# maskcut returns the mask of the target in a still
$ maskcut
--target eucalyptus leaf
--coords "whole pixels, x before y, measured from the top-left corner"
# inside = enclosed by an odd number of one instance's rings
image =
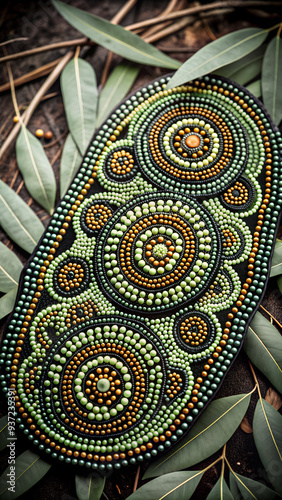
[[[278,126],[282,118],[282,95],[281,91],[282,81],[282,42],[280,36],[276,36],[270,40],[265,53],[262,66],[262,95],[264,104],[275,122]]]
[[[203,471],[187,471],[183,472],[174,472],[155,479],[149,482],[140,488],[134,493],[127,498],[127,500],[160,500],[165,498],[165,500],[189,500],[203,476]]]
[[[270,277],[276,276],[282,274],[282,241],[277,239],[276,241],[274,250],[271,263]]]
[[[136,65],[132,65],[132,63],[122,62],[114,68],[101,91],[99,98],[98,107],[97,122],[96,124],[97,128],[100,126],[110,113],[128,93],[138,74],[140,68]]]
[[[109,21],[66,4],[57,0],[52,0],[53,4],[58,11],[73,27],[98,44],[119,55],[136,63],[144,64],[173,69],[177,69],[180,65],[179,62],[167,56],[161,52],[152,45],[147,43],[138,36],[132,33],[121,26],[113,24]]]
[[[75,142],[74,141],[71,134],[68,134],[63,148],[60,166],[60,194],[61,198],[65,195],[70,184],[78,170],[80,165],[82,161],[82,157],[80,154]]]
[[[7,246],[0,242],[0,291],[6,293],[17,287],[19,280],[20,274],[22,270],[23,266],[21,262],[15,254]]]
[[[8,315],[13,310],[16,299],[18,288],[18,286],[17,286],[0,298],[0,319],[1,319]]]
[[[185,83],[189,81],[202,76],[239,59],[253,51],[262,44],[268,34],[268,30],[264,30],[257,28],[246,28],[223,36],[216,40],[211,42],[205,46],[185,62],[182,65],[176,72],[169,82],[167,88],[169,89]]]
[[[255,97],[260,98],[262,94],[261,87],[261,79],[258,79],[246,86],[246,88],[249,92],[255,96]]]
[[[9,434],[8,429],[8,416],[6,415],[0,419],[0,451],[1,451],[7,447]]]
[[[254,317],[248,329],[244,344],[244,349],[251,362],[261,370],[261,371],[278,391],[282,392],[282,337],[276,329],[261,313],[257,312]]]
[[[233,80],[239,84],[244,86],[253,80],[261,75],[262,60],[261,58],[255,61],[254,61],[248,65],[247,66],[247,67],[240,70],[236,72],[232,75],[232,80]]]
[[[75,477],[76,493],[79,500],[100,500],[102,494],[104,489],[105,481],[105,477],[97,476],[91,476],[85,477],[76,475]]]
[[[260,64],[260,71],[261,69],[263,56],[266,48],[265,43],[255,50],[243,57],[215,71],[215,74],[223,76],[231,79],[235,79],[237,81],[233,76],[241,72],[247,71],[250,66],[254,68],[256,64]],[[244,83],[241,84],[244,85]]]
[[[234,500],[234,498],[224,479],[225,478],[221,475],[217,482],[214,486],[213,488],[208,495],[206,499],[207,500]]]
[[[0,478],[0,494],[1,500],[13,500],[21,495],[28,490],[42,478],[47,473],[51,466],[51,465],[43,460],[37,455],[29,450],[21,454],[15,461],[14,467],[15,477],[15,485],[14,492],[8,489],[10,486],[7,482],[7,474],[10,473],[10,464]]]
[[[16,192],[0,180],[0,224],[9,237],[14,241],[22,248],[28,252],[32,253],[44,230],[44,227],[40,220],[33,211],[22,199]]]
[[[230,469],[229,474],[229,486],[231,493],[233,496],[234,500],[241,500],[242,498],[242,497],[238,488],[237,482],[235,477],[231,471]]]
[[[144,477],[145,479],[189,467],[207,458],[220,449],[230,438],[240,424],[248,407],[250,399],[250,394],[240,394],[219,399],[211,402],[199,419],[185,438],[178,443],[174,448],[148,467]]]
[[[264,399],[260,398],[257,403],[255,410],[253,421],[253,433],[256,447],[260,458],[264,466],[269,479],[271,483],[277,492],[282,496],[282,483],[281,479],[282,475],[282,435],[281,431],[282,427],[282,415],[281,415],[267,402]]]
[[[27,188],[32,197],[52,215],[54,209],[56,190],[56,183],[54,173],[50,163],[39,140],[32,134],[28,130],[24,124],[22,124],[20,132],[16,142],[16,153],[19,170],[21,171]]]
[[[75,56],[65,67],[61,75],[61,89],[68,126],[73,138],[79,149],[81,155],[84,155],[95,130],[98,94],[95,73],[93,67],[86,61]]]
[[[241,493],[244,500],[277,500],[282,497],[262,483],[233,472],[233,474],[239,490]]]

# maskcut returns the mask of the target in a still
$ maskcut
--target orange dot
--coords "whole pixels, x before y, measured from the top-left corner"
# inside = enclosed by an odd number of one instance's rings
[[[195,148],[199,146],[200,144],[200,138],[196,135],[192,134],[188,136],[185,141],[186,145],[191,148]]]

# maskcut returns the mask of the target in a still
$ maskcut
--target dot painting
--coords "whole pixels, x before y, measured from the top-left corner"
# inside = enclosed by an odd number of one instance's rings
[[[7,325],[1,352],[3,390],[14,389],[18,427],[41,455],[87,470],[107,471],[150,460],[168,450],[186,434],[217,391],[243,342],[244,335],[264,293],[281,209],[281,135],[260,102],[243,88],[229,80],[210,75],[170,90],[165,89],[170,77],[161,78],[133,94],[114,111],[94,136],[78,173],[56,210],[48,227],[22,274],[16,305]]]

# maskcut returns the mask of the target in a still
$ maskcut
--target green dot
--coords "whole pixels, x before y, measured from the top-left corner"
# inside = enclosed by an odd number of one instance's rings
[[[97,383],[97,387],[98,391],[102,392],[107,392],[109,390],[110,386],[110,381],[108,379],[104,378],[100,379],[99,379]]]

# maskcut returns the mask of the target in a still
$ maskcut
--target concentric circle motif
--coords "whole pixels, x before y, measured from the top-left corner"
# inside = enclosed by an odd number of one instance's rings
[[[238,119],[212,99],[204,101],[201,97],[190,97],[183,102],[180,94],[172,97],[163,105],[157,106],[147,115],[141,116],[136,126],[135,151],[140,166],[144,173],[157,185],[164,188],[170,187],[177,191],[204,196],[220,191],[235,180],[243,170],[247,160],[248,152],[246,134]]]
[[[87,288],[90,281],[90,273],[87,264],[85,260],[78,257],[69,257],[62,261],[55,270],[53,277],[53,286],[55,291],[61,295],[66,297],[71,296],[77,295],[83,291]]]
[[[97,202],[92,202],[85,206],[82,212],[81,217],[81,227],[88,235],[92,236],[96,234],[104,225],[111,216],[112,215],[112,211],[108,203],[97,200]]]
[[[237,181],[230,186],[220,197],[221,203],[227,208],[238,212],[246,210],[252,205],[255,200],[255,189],[253,184],[250,180],[245,177],[239,177]]]
[[[159,195],[143,196],[119,210],[104,228],[97,243],[96,259],[97,263],[97,276],[108,295],[121,305],[140,311],[152,312],[173,308],[194,298],[209,285],[219,263],[221,248],[217,227],[207,212],[194,201],[180,195],[176,196],[171,193],[163,193]]]
[[[214,324],[208,316],[202,313],[194,311],[186,314],[177,322],[176,327],[176,334],[180,342],[185,348],[188,352],[195,353],[200,352],[207,348],[214,340],[216,331]]]
[[[123,182],[127,182],[131,180],[135,175],[137,171],[137,165],[133,153],[132,149],[128,147],[121,147],[121,146],[112,150],[107,156],[104,162],[103,170],[106,177],[107,178],[112,181]]]

